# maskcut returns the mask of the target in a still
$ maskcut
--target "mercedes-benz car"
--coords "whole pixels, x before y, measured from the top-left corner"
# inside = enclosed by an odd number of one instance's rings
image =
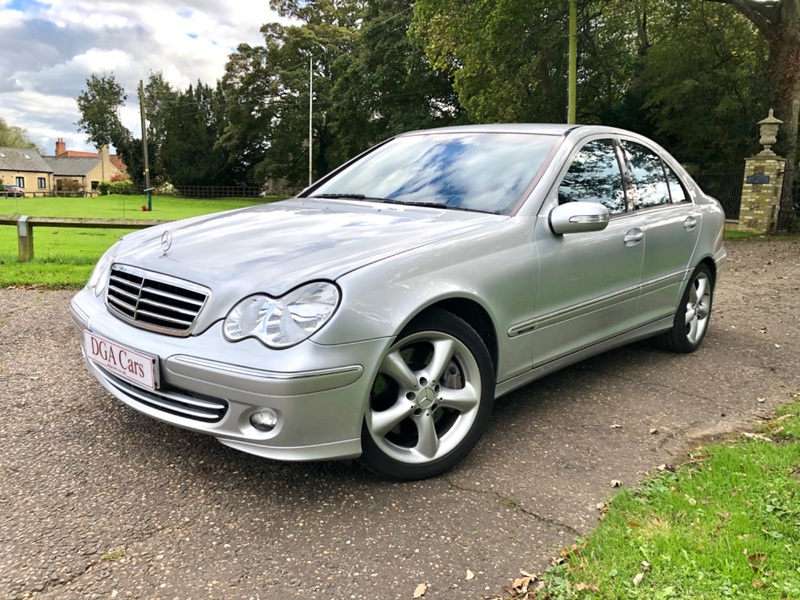
[[[658,145],[634,133],[602,126],[516,125],[467,126],[412,132],[381,142],[288,200],[169,223],[127,235],[107,251],[70,305],[88,369],[111,394],[137,411],[180,427],[215,436],[222,444],[267,458],[290,461],[358,458],[370,470],[395,479],[418,479],[440,474],[462,460],[482,437],[495,399],[555,370],[611,348],[649,337],[674,352],[691,353],[699,347],[709,326],[714,287],[727,256],[723,243],[724,214],[717,201],[703,193],[679,163]]]

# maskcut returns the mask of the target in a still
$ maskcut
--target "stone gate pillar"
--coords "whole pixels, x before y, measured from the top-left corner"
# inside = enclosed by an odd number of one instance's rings
[[[756,155],[745,159],[744,180],[738,224],[735,230],[757,233],[768,233],[774,230],[777,221],[785,163],[785,159],[774,153],[770,148],[776,141],[778,127],[783,122],[773,116],[773,109],[770,108],[768,117],[759,122],[760,132],[759,143],[763,145],[763,150]]]

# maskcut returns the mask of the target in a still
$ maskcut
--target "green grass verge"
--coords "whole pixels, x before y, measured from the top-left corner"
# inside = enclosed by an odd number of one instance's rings
[[[86,282],[95,263],[106,250],[129,230],[34,227],[34,260],[26,263],[17,262],[17,234],[14,226],[0,226],[0,287],[19,285],[33,285],[48,288],[79,288]],[[113,219],[175,220],[274,201],[282,198],[228,198],[209,200],[182,199],[156,196],[153,200],[153,212],[143,212],[140,207],[146,204],[146,196],[111,195],[93,198],[0,198],[0,214],[57,217],[81,217]]]
[[[622,489],[614,498],[596,530],[563,553],[560,562],[534,581],[518,580],[516,591],[508,598],[531,599],[645,598],[652,599],[681,598],[704,599],[735,598],[800,598],[800,403],[796,402],[781,408],[774,420],[764,427],[759,437],[743,437],[735,443],[708,445],[675,472],[664,472],[646,481],[640,490]]]

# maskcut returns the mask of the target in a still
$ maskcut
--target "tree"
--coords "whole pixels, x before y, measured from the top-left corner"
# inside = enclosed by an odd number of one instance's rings
[[[125,103],[127,96],[122,86],[118,84],[113,73],[106,75],[100,75],[92,74],[86,81],[86,89],[76,99],[81,118],[76,122],[79,131],[85,132],[87,136],[87,141],[92,142],[97,148],[111,144],[118,148],[130,136],[130,132],[125,128],[120,119],[119,110]]]
[[[248,179],[257,184],[268,178],[284,178],[294,183],[305,183],[308,174],[309,64],[313,64],[314,89],[313,138],[313,171],[320,176],[339,163],[342,156],[331,128],[331,90],[340,75],[336,59],[351,51],[357,34],[356,26],[363,5],[356,0],[273,0],[270,5],[282,16],[298,21],[301,25],[266,24],[261,29],[265,42],[264,46],[241,45],[230,58],[222,81],[229,100],[228,120],[229,125],[220,143],[233,156],[249,156]]]
[[[789,227],[792,212],[792,189],[794,180],[798,143],[798,128],[800,113],[800,0],[707,0],[733,6],[752,22],[767,40],[769,47],[769,99],[777,117],[783,121],[778,150],[786,159],[779,218],[778,228]]]
[[[512,0],[503,2],[476,0],[417,0],[414,9],[413,35],[422,42],[433,67],[452,76],[461,103],[472,120],[480,122],[495,121],[526,121],[563,122],[566,118],[567,63],[567,3],[555,3],[545,0]]]
[[[36,148],[36,144],[30,139],[27,132],[24,128],[17,126],[9,126],[4,119],[0,116],[0,147],[8,147],[15,148],[32,149]]]
[[[76,123],[78,130],[86,133],[88,141],[93,143],[98,148],[108,144],[113,145],[128,167],[128,172],[135,183],[142,184],[144,167],[142,140],[134,137],[131,131],[122,124],[119,114],[120,107],[124,106],[128,96],[123,88],[112,73],[108,75],[92,74],[86,81],[86,88],[76,99],[81,117]],[[161,72],[151,72],[145,90],[145,106],[148,117],[148,153],[150,161],[151,181],[155,183],[162,181],[164,176],[160,160],[160,149],[165,135],[164,128],[166,110],[175,102],[176,93],[163,78]]]
[[[460,104],[449,77],[431,66],[421,46],[409,37],[413,0],[372,0],[364,11],[362,24],[358,30],[358,37],[351,53],[341,55],[337,60],[337,68],[341,73],[333,87],[331,98],[332,130],[343,153],[342,159],[347,159],[386,138],[405,131],[455,124],[466,121],[466,115]]]
[[[179,93],[176,100],[166,111],[164,127],[165,133],[161,149],[161,159],[170,182],[177,186],[213,186],[230,185],[235,179],[233,165],[228,162],[226,152],[217,143],[225,124],[224,119],[225,101],[223,92],[219,84],[213,88],[198,81],[196,87],[190,86],[186,91]]]

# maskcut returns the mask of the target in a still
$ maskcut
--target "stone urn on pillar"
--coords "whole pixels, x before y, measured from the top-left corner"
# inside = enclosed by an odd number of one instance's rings
[[[758,154],[769,156],[776,156],[771,148],[777,141],[777,135],[779,126],[784,122],[774,117],[773,109],[769,108],[768,117],[758,122],[760,135],[759,143],[763,146],[763,150]]]
[[[760,138],[759,143],[764,147],[759,153],[745,160],[745,169],[739,215],[732,227],[740,231],[765,234],[774,230],[776,225],[785,164],[785,160],[770,149],[776,143],[778,130],[782,122],[774,116],[772,108],[766,118],[758,122]]]

